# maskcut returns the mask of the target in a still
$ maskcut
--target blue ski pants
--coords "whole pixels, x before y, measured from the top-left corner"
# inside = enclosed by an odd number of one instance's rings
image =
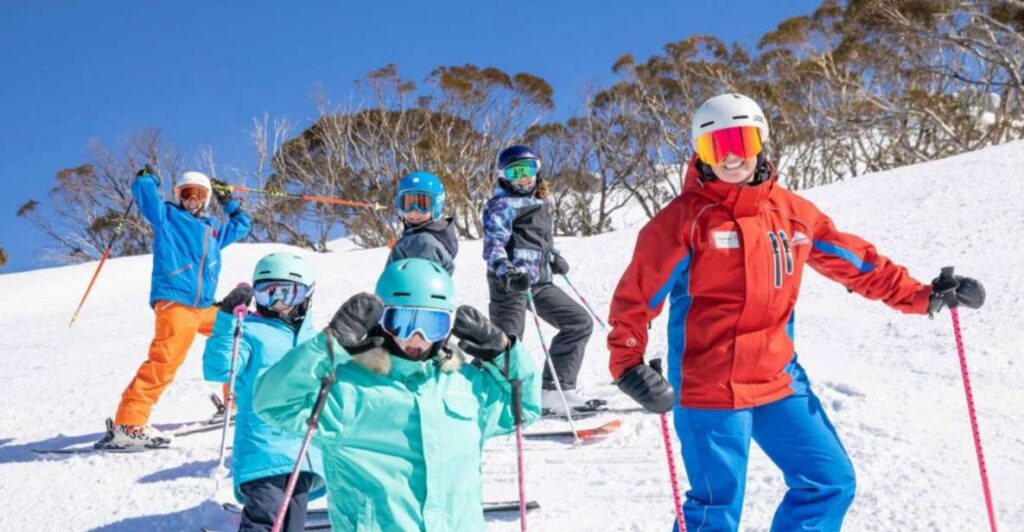
[[[771,531],[838,531],[855,494],[855,476],[852,464],[818,399],[811,391],[802,367],[793,363],[794,394],[769,404],[741,410],[718,410],[675,407],[674,421],[690,486],[683,505],[687,532],[717,532],[738,530],[744,498],[750,443],[752,438],[782,471],[788,489],[772,520]]]

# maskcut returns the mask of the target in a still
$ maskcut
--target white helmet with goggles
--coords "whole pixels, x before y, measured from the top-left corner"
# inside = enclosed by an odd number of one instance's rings
[[[760,106],[749,97],[734,93],[729,93],[716,96],[704,102],[694,113],[691,132],[691,141],[697,154],[703,162],[713,165],[720,164],[729,153],[733,153],[743,159],[752,158],[762,151],[763,144],[769,140],[769,124]]]

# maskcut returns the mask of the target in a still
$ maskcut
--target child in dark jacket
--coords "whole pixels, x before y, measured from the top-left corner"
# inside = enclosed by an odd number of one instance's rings
[[[413,258],[420,258],[433,261],[441,266],[451,275],[455,269],[454,260],[458,251],[458,243],[452,218],[442,218],[445,204],[445,190],[440,180],[430,172],[418,171],[405,176],[399,184],[396,193],[395,206],[402,219],[405,229],[389,255],[387,265],[402,259]]]
[[[488,265],[489,303],[490,320],[504,330],[506,334],[521,338],[524,332],[527,307],[526,291],[530,292],[539,317],[560,330],[552,340],[549,352],[556,374],[545,368],[542,395],[542,407],[548,412],[565,413],[566,405],[575,411],[585,411],[603,407],[605,400],[587,399],[576,390],[576,383],[593,325],[590,315],[577,303],[553,283],[554,276],[567,274],[570,266],[554,246],[554,227],[553,206],[547,187],[540,174],[541,164],[540,157],[527,146],[512,146],[502,151],[497,160],[498,183],[493,196],[486,204],[483,215],[484,237],[484,258]],[[558,382],[564,392],[564,399],[558,392]]]

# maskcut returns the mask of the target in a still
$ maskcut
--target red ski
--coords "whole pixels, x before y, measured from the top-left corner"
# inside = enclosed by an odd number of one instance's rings
[[[600,426],[589,428],[578,428],[576,436],[571,429],[554,431],[528,432],[523,434],[524,438],[536,440],[548,440],[563,441],[569,443],[573,443],[577,434],[582,443],[592,443],[603,440],[616,431],[621,427],[622,423],[621,419],[614,419]]]

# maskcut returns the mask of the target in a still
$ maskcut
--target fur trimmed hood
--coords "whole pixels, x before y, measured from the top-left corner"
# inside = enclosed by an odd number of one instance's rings
[[[379,347],[351,356],[354,362],[377,374],[385,376],[390,375],[393,367],[392,355],[383,347]],[[456,342],[450,340],[441,349],[436,357],[427,360],[424,362],[433,363],[441,372],[450,373],[459,371],[466,362],[466,356],[458,347]]]

